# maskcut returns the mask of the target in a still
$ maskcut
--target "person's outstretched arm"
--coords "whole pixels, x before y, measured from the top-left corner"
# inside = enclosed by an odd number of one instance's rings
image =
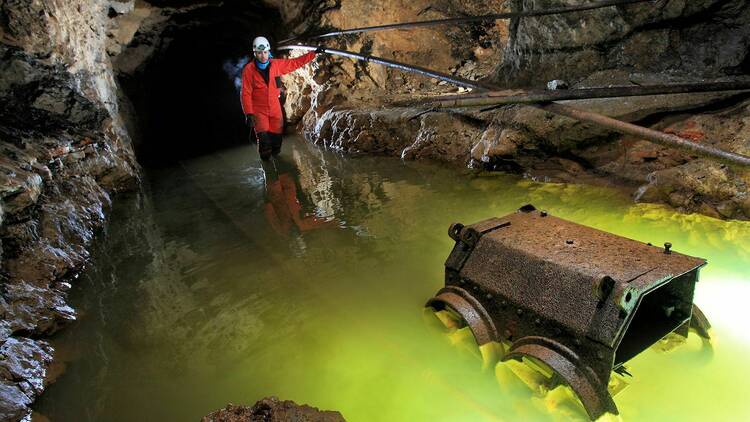
[[[292,72],[297,69],[307,64],[313,60],[316,56],[316,52],[309,52],[297,58],[289,59],[276,59],[274,64],[278,66],[279,74],[283,75]]]

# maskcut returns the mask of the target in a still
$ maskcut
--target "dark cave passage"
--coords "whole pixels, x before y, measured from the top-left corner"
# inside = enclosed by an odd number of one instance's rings
[[[175,24],[164,35],[162,46],[139,76],[120,80],[122,86],[133,102],[141,135],[135,144],[136,154],[140,163],[147,167],[156,167],[243,143],[248,141],[239,96],[239,80],[240,74],[251,53],[251,41],[255,36],[264,35],[273,42],[285,34],[278,10],[244,2],[229,2],[218,6],[199,9],[174,18]]]

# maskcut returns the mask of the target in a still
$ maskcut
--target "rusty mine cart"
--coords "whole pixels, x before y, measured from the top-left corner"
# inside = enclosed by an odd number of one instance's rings
[[[672,252],[669,243],[660,248],[560,219],[527,205],[512,214],[466,226],[455,222],[448,233],[456,243],[445,264],[445,286],[426,305],[436,312],[446,310],[458,315],[470,329],[480,347],[494,344],[499,360],[542,363],[550,373],[550,383],[569,386],[579,398],[589,417],[594,420],[607,413],[617,414],[618,410],[608,389],[612,371],[624,372],[623,364],[670,333],[686,337],[690,328],[707,340],[709,323],[693,303],[694,287],[705,260]]]

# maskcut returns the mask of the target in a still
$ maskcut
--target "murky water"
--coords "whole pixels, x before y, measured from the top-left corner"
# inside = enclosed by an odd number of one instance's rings
[[[569,185],[539,184],[509,176],[468,177],[437,165],[371,157],[345,158],[288,138],[280,164],[263,172],[256,152],[249,146],[228,150],[150,175],[150,194],[120,200],[113,211],[112,223],[96,250],[95,259],[72,293],[72,301],[81,314],[80,321],[53,339],[66,370],[36,404],[37,411],[55,421],[194,421],[229,402],[251,404],[268,394],[341,412],[350,421],[518,420],[533,421],[585,419],[585,415],[564,410],[552,400],[536,397],[520,382],[499,382],[492,370],[482,372],[476,356],[426,325],[422,313],[424,302],[443,285],[443,263],[453,244],[446,231],[453,221],[468,223],[510,212],[529,202],[558,216],[654,244],[671,241],[677,251],[709,259],[697,288],[696,301],[713,323],[713,350],[705,349],[693,333],[685,345],[666,354],[650,350],[636,357],[628,366],[635,378],[615,399],[625,421],[704,420],[750,420],[750,368],[746,362],[750,352],[750,224],[677,214],[658,206],[632,205],[628,197],[612,190]]]

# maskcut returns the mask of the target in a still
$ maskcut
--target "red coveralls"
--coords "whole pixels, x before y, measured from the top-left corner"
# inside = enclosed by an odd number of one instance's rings
[[[267,83],[253,60],[244,67],[242,74],[242,83],[241,98],[242,108],[245,115],[252,114],[256,117],[255,129],[257,133],[266,132],[281,134],[283,129],[282,113],[279,99],[280,93],[275,78],[293,71],[312,61],[316,55],[313,51],[293,59],[269,59],[270,63],[268,69],[269,78]]]

